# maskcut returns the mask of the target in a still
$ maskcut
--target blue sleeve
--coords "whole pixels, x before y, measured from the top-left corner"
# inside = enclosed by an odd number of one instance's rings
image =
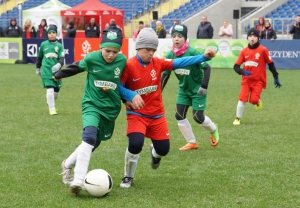
[[[173,61],[172,68],[174,69],[184,67],[190,66],[196,64],[207,61],[207,60],[211,60],[209,59],[207,59],[203,54],[195,56],[191,56],[175,59]]]
[[[135,96],[137,93],[134,91],[132,91],[126,88],[125,87],[123,83],[120,83],[119,90],[120,95],[123,100],[124,98],[124,100],[132,102],[132,100]]]

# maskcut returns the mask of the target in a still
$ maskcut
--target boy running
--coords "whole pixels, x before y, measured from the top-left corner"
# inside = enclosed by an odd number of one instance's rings
[[[197,149],[198,147],[192,128],[186,116],[189,106],[192,106],[193,110],[193,117],[196,122],[208,131],[210,132],[210,142],[212,146],[217,146],[219,142],[219,137],[218,128],[211,120],[208,116],[204,116],[204,111],[206,107],[207,90],[209,82],[211,67],[205,62],[204,62],[183,68],[175,69],[174,72],[179,81],[179,91],[177,95],[175,117],[177,121],[179,129],[188,143],[178,150],[188,150]],[[173,27],[171,32],[173,45],[172,50],[167,54],[166,58],[173,59],[189,56],[195,56],[200,54],[198,51],[190,47],[187,38],[187,26],[178,24]],[[170,76],[171,72],[170,70],[163,72],[162,79],[162,91]]]
[[[57,115],[55,104],[55,100],[57,99],[62,83],[61,81],[57,81],[53,80],[52,76],[63,66],[64,60],[64,50],[62,45],[58,42],[56,38],[57,34],[57,25],[49,25],[47,32],[48,34],[48,40],[41,43],[37,59],[36,66],[36,74],[42,77],[42,81],[43,87],[47,89],[46,94],[46,98],[49,110],[49,115]],[[41,69],[42,66],[42,71]]]
[[[268,50],[258,42],[259,38],[259,32],[255,28],[251,28],[247,33],[247,38],[249,43],[247,47],[242,50],[234,66],[234,70],[240,75],[242,75],[241,92],[240,90],[239,100],[237,105],[236,118],[233,122],[233,125],[240,125],[242,116],[244,112],[246,102],[250,101],[249,102],[255,106],[256,110],[260,110],[262,107],[262,102],[260,99],[261,91],[266,88],[266,64],[268,64],[270,70],[273,75],[274,79],[274,83],[276,87],[280,88],[282,86],[279,81],[277,72]],[[240,67],[244,62],[244,67],[242,70]]]
[[[59,79],[71,76],[81,72],[86,71],[87,75],[84,93],[82,101],[82,121],[83,125],[82,142],[68,158],[62,162],[61,166],[63,171],[62,176],[63,183],[70,184],[70,190],[73,195],[78,195],[83,186],[83,180],[87,173],[91,154],[100,144],[103,141],[110,139],[113,134],[116,119],[120,112],[121,106],[119,91],[120,78],[125,67],[126,63],[126,57],[122,54],[119,53],[122,43],[122,34],[120,31],[109,28],[104,31],[104,33],[100,46],[101,50],[89,53],[84,59],[71,65],[66,68],[59,71],[55,75],[55,79]],[[143,107],[143,102],[139,95],[136,95],[132,101],[136,107]],[[72,169],[74,166],[74,180],[72,176]]]
[[[202,55],[172,60],[153,57],[158,45],[158,38],[155,32],[150,28],[145,28],[140,31],[136,41],[136,45],[137,55],[128,60],[124,71],[121,78],[121,88],[124,84],[129,90],[136,91],[127,97],[132,97],[138,94],[141,96],[145,103],[145,107],[136,110],[130,109],[133,107],[137,107],[129,102],[126,102],[127,107],[127,134],[129,142],[125,152],[125,158],[124,177],[120,185],[121,187],[126,188],[131,187],[136,169],[140,153],[144,144],[144,138],[147,137],[151,139],[152,143],[150,147],[151,161],[151,168],[156,169],[159,167],[161,158],[169,152],[170,147],[168,125],[164,113],[164,108],[162,100],[161,83],[161,73],[165,70],[170,70],[203,62],[215,56],[215,52],[211,50],[208,50]],[[124,99],[128,100],[121,95]]]

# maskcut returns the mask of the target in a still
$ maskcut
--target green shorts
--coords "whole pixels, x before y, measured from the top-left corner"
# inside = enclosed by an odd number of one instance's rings
[[[88,126],[93,126],[97,128],[98,130],[97,135],[97,139],[98,141],[102,141],[107,140],[111,138],[113,134],[115,123],[115,121],[111,121],[106,118],[98,113],[94,112],[87,112],[89,113],[84,113],[82,116],[83,128],[85,128]]]
[[[62,84],[62,81],[61,80],[57,81],[54,81],[54,79],[44,79],[43,77],[42,81],[43,85],[44,88],[48,87],[61,88]]]
[[[206,108],[206,99],[207,95],[203,96],[197,94],[191,95],[193,96],[188,95],[182,91],[179,90],[177,97],[176,104],[179,104],[188,106],[192,106],[192,109],[195,110],[205,110]]]

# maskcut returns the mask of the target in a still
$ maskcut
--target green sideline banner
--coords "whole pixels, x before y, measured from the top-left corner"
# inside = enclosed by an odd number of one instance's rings
[[[211,48],[217,52],[216,57],[209,61],[208,62],[211,67],[220,68],[233,68],[234,64],[242,49],[247,46],[248,42],[247,40],[233,39],[226,40],[222,39],[190,39],[190,46],[196,49],[203,54],[206,49]]]
[[[0,63],[15,63],[16,60],[21,60],[23,59],[22,48],[22,38],[0,38]]]

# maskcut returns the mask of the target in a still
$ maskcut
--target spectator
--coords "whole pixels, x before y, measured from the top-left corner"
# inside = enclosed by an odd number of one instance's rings
[[[23,27],[22,37],[25,38],[36,38],[36,33],[37,35],[35,28],[33,27],[30,19],[27,19],[25,22],[25,23]]]
[[[121,32],[119,33],[123,33],[121,28],[120,27],[116,25],[115,19],[111,19],[108,27],[106,28],[114,31],[118,31],[118,33]]]
[[[198,27],[197,33],[196,35],[197,39],[212,39],[214,30],[210,22],[207,21],[207,17],[206,16],[202,16],[200,25]]]
[[[2,28],[1,26],[0,29],[0,37],[5,37],[5,33],[3,29]]]
[[[22,29],[18,26],[17,25],[16,19],[14,18],[13,17],[10,21],[10,26],[7,27],[5,32],[7,37],[22,37]]]
[[[86,38],[99,38],[100,34],[100,29],[96,22],[95,23],[95,19],[93,16],[90,20],[90,23],[86,26],[85,31]]]
[[[265,29],[262,33],[261,35],[261,39],[269,39],[273,41],[273,40],[277,39],[276,33],[274,29],[272,28],[270,23],[269,22],[265,22]]]
[[[174,20],[173,22],[173,26],[170,28],[169,33],[170,35],[172,32],[173,27],[177,24],[179,24],[179,21],[178,20]]]
[[[265,30],[265,21],[264,17],[260,17],[259,20],[258,24],[256,25],[255,29],[259,31],[259,39],[261,39],[261,35],[264,30]]]
[[[232,26],[228,21],[224,21],[222,28],[221,26],[218,34],[219,35],[221,39],[232,39],[233,31]]]
[[[296,18],[296,20],[293,25],[289,33],[292,34],[293,34],[293,39],[300,39],[300,14],[298,14]]]
[[[134,32],[133,36],[132,37],[134,41],[135,41],[139,33],[145,26],[144,27],[144,22],[143,21],[139,21],[139,23],[138,27]]]
[[[75,38],[76,36],[76,28],[74,28],[74,21],[70,20],[67,25],[67,28],[66,33],[64,38]]]
[[[47,23],[46,19],[42,19],[39,26],[38,26],[36,38],[47,38],[48,40],[47,27]]]
[[[161,21],[157,21],[156,24],[156,33],[159,39],[160,38],[166,38],[166,31],[163,26]]]

